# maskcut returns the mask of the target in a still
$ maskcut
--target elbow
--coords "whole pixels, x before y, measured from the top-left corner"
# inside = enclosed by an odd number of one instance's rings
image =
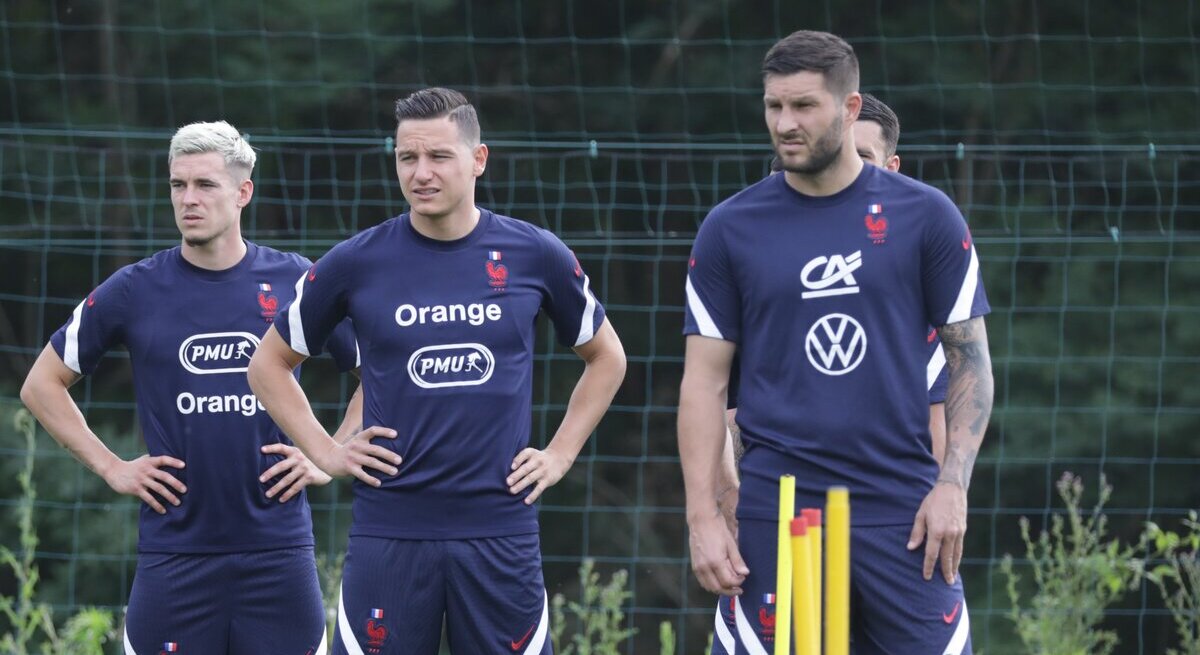
[[[32,368],[27,375],[21,387],[19,396],[25,407],[36,414],[40,405],[40,401],[45,398],[50,388],[46,372],[39,361]]]
[[[264,378],[263,380],[265,363],[263,358],[257,353],[252,357],[247,369],[247,380],[253,394],[261,398],[265,389]]]
[[[33,371],[26,378],[20,390],[20,398],[25,407],[34,412],[34,404],[38,396]]]
[[[618,347],[615,351],[612,358],[613,362],[614,377],[618,386],[623,382],[627,371],[627,359],[623,348]]]

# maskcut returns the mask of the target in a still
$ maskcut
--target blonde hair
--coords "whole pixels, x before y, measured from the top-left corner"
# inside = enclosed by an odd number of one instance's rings
[[[248,178],[256,161],[256,154],[237,129],[225,121],[192,123],[179,128],[171,139],[168,156],[169,165],[179,155],[198,154],[213,152],[221,154],[227,167],[241,169]]]

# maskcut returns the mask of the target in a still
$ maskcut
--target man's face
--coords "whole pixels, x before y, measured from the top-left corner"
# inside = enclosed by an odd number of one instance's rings
[[[785,171],[806,175],[815,175],[827,169],[837,158],[841,151],[844,134],[844,103],[827,90],[823,74],[807,71],[786,75],[768,75],[764,81],[764,106],[766,123],[777,155]]]
[[[405,119],[398,124],[396,138],[396,168],[403,195],[410,204],[413,213],[429,218],[439,218],[450,214],[466,203],[473,207],[475,179],[484,172],[488,151],[486,145],[471,146],[462,139],[457,125],[448,116],[434,119]]]
[[[855,144],[858,154],[864,162],[895,172],[899,170],[900,162],[898,155],[885,156],[886,149],[881,126],[875,121],[858,119],[852,126]]]
[[[249,203],[253,190],[253,184],[246,175],[228,168],[221,154],[214,152],[179,155],[170,164],[170,186],[176,224],[185,242],[192,246],[204,246],[220,238],[228,236],[240,238],[240,210]]]

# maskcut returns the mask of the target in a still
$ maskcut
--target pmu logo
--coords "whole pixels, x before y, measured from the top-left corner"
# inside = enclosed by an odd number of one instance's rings
[[[818,320],[809,330],[805,343],[807,357],[813,366],[826,375],[839,376],[850,372],[857,368],[863,359],[867,348],[867,337],[865,331],[859,322],[847,315],[839,313],[831,313]]]
[[[492,353],[485,345],[473,343],[460,343],[424,347],[414,352],[410,357],[407,368],[411,379],[418,387],[427,388],[457,387],[481,385],[488,381],[492,375],[495,367],[495,361]]]
[[[860,250],[844,257],[838,253],[828,257],[819,256],[809,261],[801,270],[801,281],[807,290],[801,294],[804,299],[859,293],[860,289],[853,275],[862,265],[862,255]],[[819,276],[814,278],[814,274],[820,269]]]
[[[246,372],[250,359],[253,355],[260,341],[258,337],[248,332],[221,332],[195,335],[185,340],[181,345],[179,351],[179,361],[187,371],[199,375]]]

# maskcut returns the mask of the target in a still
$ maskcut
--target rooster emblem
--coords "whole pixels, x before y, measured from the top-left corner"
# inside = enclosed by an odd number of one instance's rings
[[[505,265],[491,261],[486,262],[486,270],[489,280],[489,285],[495,288],[503,288],[507,286],[508,271]]]
[[[388,634],[387,628],[381,623],[377,624],[374,619],[369,619],[366,625],[366,629],[368,640],[368,645],[374,648],[378,648],[382,646]]]
[[[263,318],[268,318],[272,317],[276,314],[278,307],[278,299],[272,295],[267,295],[263,292],[259,292],[258,297],[258,301]]]
[[[888,224],[886,217],[879,215],[869,215],[865,216],[864,222],[868,232],[868,237],[874,244],[882,244],[887,236]]]

